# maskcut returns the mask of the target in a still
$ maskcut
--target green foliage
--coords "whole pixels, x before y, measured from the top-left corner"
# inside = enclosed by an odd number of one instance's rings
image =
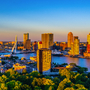
[[[60,79],[56,77],[53,79],[53,82],[56,83],[54,84],[58,86],[60,82]]]
[[[85,72],[88,71],[88,68],[84,67],[83,68]]]
[[[66,63],[64,63],[60,65],[64,65],[64,66],[69,64]]]
[[[65,88],[65,84],[67,84],[71,82],[69,79],[70,78],[65,78],[64,80],[60,82],[58,87],[57,90],[64,90]]]
[[[41,87],[35,86],[34,90],[42,90]]]
[[[82,68],[81,68],[77,71],[81,74],[82,73],[84,73],[84,69]]]
[[[47,79],[53,79],[49,76],[44,77]]]
[[[42,76],[38,71],[34,71],[29,74],[34,77],[38,77]]]
[[[0,90],[7,90],[8,89],[5,83],[0,83]]]
[[[49,77],[51,76],[46,76],[46,77],[42,75],[36,71],[31,72],[30,74],[26,73],[22,73],[22,74],[17,72],[12,69],[7,70],[3,75],[2,73],[0,76],[0,90],[90,90],[90,73],[86,74],[85,73],[81,73],[81,74],[77,72],[77,73],[71,71],[67,69],[59,70],[59,76],[54,78]],[[85,71],[85,68],[79,67],[79,70],[82,69]]]
[[[62,69],[64,70],[60,69],[59,72],[59,73],[61,76],[65,76],[66,78],[70,78],[70,70],[66,69]]]
[[[2,61],[2,65],[6,64],[5,63],[5,61]]]
[[[53,86],[51,86],[47,89],[50,90],[55,90]]]
[[[21,90],[21,85],[23,84],[19,81],[12,80],[12,81],[6,83],[9,90]]]
[[[90,72],[87,74],[88,78],[90,78]]]
[[[26,84],[25,84],[21,86],[21,90],[32,90],[30,86]]]
[[[70,63],[70,65],[75,66],[76,66],[76,63]]]

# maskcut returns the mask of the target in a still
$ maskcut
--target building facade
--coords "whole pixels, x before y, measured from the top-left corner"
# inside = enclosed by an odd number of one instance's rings
[[[74,36],[74,55],[79,55],[79,41],[78,36]]]
[[[41,49],[42,47],[42,41],[39,41],[38,44],[38,49]]]
[[[29,38],[29,33],[24,33],[23,36],[23,45],[25,49],[30,49],[31,48],[30,44],[31,46],[31,40]]]
[[[90,58],[90,32],[87,36],[87,50],[84,54],[84,57]]]
[[[73,41],[73,34],[74,33],[70,32],[68,34],[68,41],[67,39],[68,43],[68,48],[71,48],[71,44]]]
[[[41,73],[50,72],[51,66],[51,50],[49,49],[41,48],[43,49],[38,49],[37,52],[37,70]]]
[[[87,52],[90,53],[90,32],[87,36]]]
[[[42,39],[41,37],[42,41],[42,48],[51,48],[49,47],[53,46],[53,34],[51,33],[45,33],[43,34],[42,35]]]
[[[79,55],[79,41],[78,36],[74,36],[74,42],[71,43],[71,47],[70,54],[74,56],[77,55]]]

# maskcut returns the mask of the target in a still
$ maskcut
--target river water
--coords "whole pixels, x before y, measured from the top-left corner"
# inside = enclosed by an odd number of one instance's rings
[[[52,56],[52,62],[60,64],[65,63],[69,63],[67,64],[71,63],[75,63],[80,66],[83,67],[87,67],[89,72],[90,72],[90,59],[78,58],[66,57],[60,56],[62,57],[56,56]],[[36,56],[36,53],[29,53],[27,54],[17,54],[15,55],[19,57],[20,60],[23,56],[24,57],[27,59],[30,59],[30,56]],[[3,55],[7,54],[11,54],[9,53],[0,53],[0,55],[4,54]]]

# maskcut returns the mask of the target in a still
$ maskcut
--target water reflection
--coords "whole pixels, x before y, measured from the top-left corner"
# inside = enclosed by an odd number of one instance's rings
[[[52,56],[52,62],[59,63],[60,64],[65,63],[69,63],[67,64],[71,63],[75,63],[80,66],[83,67],[87,67],[89,72],[90,72],[90,59],[77,58],[65,57]],[[23,57],[27,58],[25,59],[30,59],[30,56],[36,56],[36,53],[29,53],[27,54],[16,54],[19,58],[20,59]],[[11,53],[0,53],[0,55],[4,54],[3,55],[9,54]]]

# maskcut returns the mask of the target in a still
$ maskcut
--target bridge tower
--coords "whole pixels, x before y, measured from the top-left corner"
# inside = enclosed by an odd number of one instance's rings
[[[14,51],[14,49],[16,54],[17,44],[17,34],[15,38],[15,43],[13,47],[12,48],[12,54]]]

